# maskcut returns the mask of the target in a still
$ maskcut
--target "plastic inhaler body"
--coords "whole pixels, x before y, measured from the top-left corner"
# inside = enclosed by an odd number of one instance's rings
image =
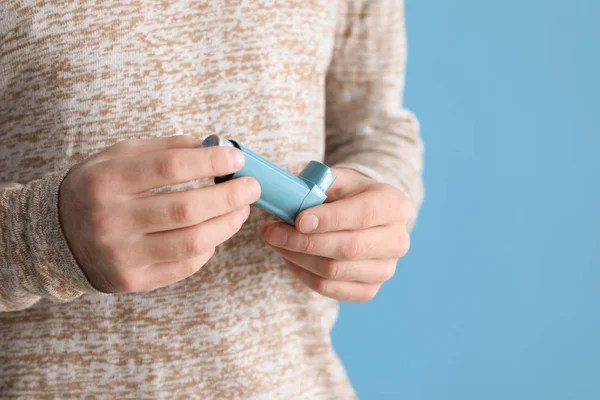
[[[323,203],[327,197],[326,193],[337,177],[330,168],[318,161],[311,161],[297,177],[256,154],[235,141],[222,138],[217,135],[211,135],[204,140],[201,147],[222,146],[235,147],[241,150],[245,156],[245,165],[240,171],[228,176],[215,178],[215,183],[218,183],[244,176],[249,176],[255,178],[261,186],[261,197],[255,204],[261,208],[275,215],[291,225],[295,225],[295,219],[300,212],[306,209]]]

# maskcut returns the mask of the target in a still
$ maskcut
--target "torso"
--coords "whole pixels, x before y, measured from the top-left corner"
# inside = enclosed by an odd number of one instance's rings
[[[270,1],[60,1],[8,0],[0,6],[0,183],[28,181],[76,163],[122,139],[186,134],[202,137],[215,133],[234,139],[295,174],[309,161],[324,158],[324,84],[334,39],[338,2],[322,0]],[[107,396],[128,393],[132,397],[199,396],[203,398],[279,398],[276,393],[294,393],[303,398],[345,398],[352,393],[343,370],[329,343],[329,333],[337,315],[337,304],[305,289],[283,268],[281,260],[263,245],[256,232],[268,216],[256,208],[241,232],[220,247],[211,261],[196,275],[180,283],[147,294],[82,297],[65,305],[42,300],[25,311],[0,314],[0,392],[8,395],[63,397],[62,394]]]

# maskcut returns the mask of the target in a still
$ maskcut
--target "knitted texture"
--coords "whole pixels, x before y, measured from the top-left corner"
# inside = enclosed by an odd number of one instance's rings
[[[5,0],[0,3],[0,398],[66,398],[331,399],[350,399],[356,397],[330,342],[330,332],[337,316],[337,303],[305,288],[284,267],[279,257],[262,243],[257,232],[269,216],[256,208],[240,232],[217,248],[215,255],[197,274],[181,282],[146,294],[101,295],[90,285],[71,254],[59,223],[58,190],[70,167],[120,140],[136,137],[148,138],[184,134],[202,137],[215,133],[234,139],[296,175],[311,160],[324,160],[330,165],[345,166],[402,189],[412,200],[415,220],[422,197],[422,146],[415,117],[401,106],[406,54],[402,0],[194,0],[83,0],[77,1]]]

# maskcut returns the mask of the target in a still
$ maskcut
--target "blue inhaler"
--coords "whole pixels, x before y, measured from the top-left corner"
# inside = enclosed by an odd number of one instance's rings
[[[337,177],[330,168],[319,162],[311,160],[298,177],[264,159],[235,141],[226,139],[216,135],[211,135],[204,140],[200,147],[223,146],[236,147],[245,154],[245,165],[241,170],[231,175],[215,178],[216,184],[244,176],[249,176],[255,178],[261,186],[261,197],[255,204],[261,208],[273,214],[289,224],[294,225],[297,215],[303,210],[323,203],[327,197],[326,193]]]

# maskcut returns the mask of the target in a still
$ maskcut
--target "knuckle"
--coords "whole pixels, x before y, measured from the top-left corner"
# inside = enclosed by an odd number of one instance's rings
[[[243,193],[239,184],[237,183],[228,188],[226,196],[226,200],[228,208],[233,210],[238,208],[242,205]]]
[[[328,197],[335,198],[339,198],[343,196],[343,191],[342,187],[338,186],[334,186],[327,192],[328,196]]]
[[[170,155],[163,155],[155,159],[154,164],[154,169],[156,174],[161,177],[167,179],[176,179],[178,171],[178,160],[175,156],[168,154]]]
[[[334,279],[338,278],[340,269],[340,262],[339,262],[335,260],[327,260],[327,261],[321,264],[319,273],[323,277],[327,279]]]
[[[222,150],[218,148],[211,148],[211,150],[209,153],[208,162],[209,174],[213,176],[219,175],[219,171],[224,169],[220,167],[227,164],[226,156]]]
[[[329,218],[329,222],[330,230],[336,231],[340,229],[341,225],[341,218],[339,212],[338,212],[334,210],[330,213]]]
[[[202,253],[202,244],[198,238],[194,236],[190,236],[183,241],[181,246],[183,246],[179,252],[182,257],[186,258],[192,258]]]
[[[371,226],[375,220],[376,214],[376,209],[368,201],[363,201],[359,208],[359,228],[363,229]]]
[[[341,255],[343,259],[352,260],[356,260],[360,258],[363,252],[362,245],[357,239],[352,239],[345,242],[342,246],[341,251]]]
[[[300,250],[305,253],[312,253],[315,247],[315,242],[310,235],[301,235],[300,240]]]
[[[331,297],[331,286],[327,280],[323,278],[315,278],[313,285],[314,285],[313,289],[317,292],[325,296],[330,297]]]
[[[168,215],[170,220],[176,223],[183,223],[192,220],[193,208],[190,203],[186,202],[178,202],[180,203],[175,203],[169,207]]]

